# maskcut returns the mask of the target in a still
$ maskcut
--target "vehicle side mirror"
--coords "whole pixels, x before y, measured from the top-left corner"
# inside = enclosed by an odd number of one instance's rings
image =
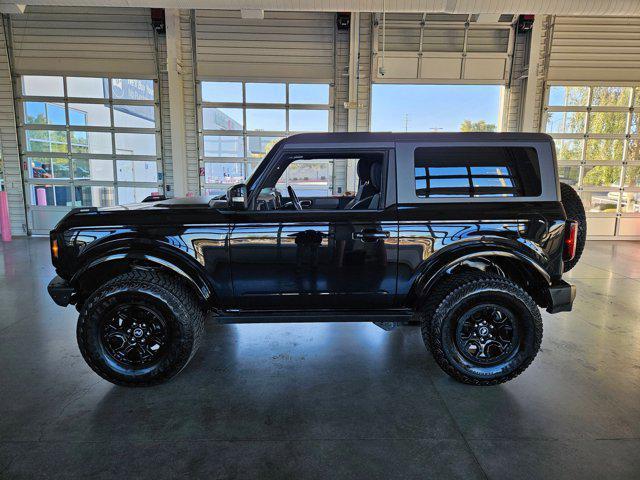
[[[248,207],[248,197],[247,188],[245,184],[236,184],[228,189],[226,194],[227,204],[228,208],[234,210],[246,210]]]

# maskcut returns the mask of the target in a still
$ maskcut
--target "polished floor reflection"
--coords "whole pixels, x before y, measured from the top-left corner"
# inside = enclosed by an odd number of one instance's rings
[[[0,478],[48,477],[53,478],[203,478],[404,478],[524,479],[539,478],[640,478],[640,242],[590,242],[582,262],[568,277],[579,287],[574,312],[545,316],[545,335],[541,351],[533,365],[515,381],[498,387],[476,388],[457,384],[442,373],[423,346],[417,327],[403,327],[387,333],[370,324],[207,325],[205,342],[191,364],[172,383],[149,389],[127,389],[113,386],[97,377],[84,363],[75,344],[75,310],[58,308],[46,295],[46,285],[51,277],[47,239],[18,239],[0,246]]]

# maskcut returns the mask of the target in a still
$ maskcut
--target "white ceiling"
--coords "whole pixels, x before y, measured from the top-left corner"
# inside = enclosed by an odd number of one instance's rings
[[[17,13],[22,5],[96,6],[183,8],[214,9],[239,9],[244,8],[270,10],[301,11],[329,11],[333,12],[348,11],[380,12],[384,9],[389,12],[434,12],[457,13],[519,13],[567,15],[640,16],[640,0],[20,0],[16,1],[0,0],[0,11],[7,13]]]

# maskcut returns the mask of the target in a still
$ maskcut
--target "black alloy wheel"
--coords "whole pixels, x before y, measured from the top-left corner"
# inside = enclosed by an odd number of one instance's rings
[[[168,350],[170,337],[168,328],[160,313],[147,306],[132,304],[126,304],[117,306],[104,316],[100,332],[100,340],[103,347],[111,358],[123,366],[141,368],[147,367],[159,361]]]
[[[492,304],[480,304],[465,313],[459,320],[455,335],[455,344],[460,353],[470,361],[483,365],[490,365],[502,362],[518,347],[520,337],[518,324],[512,312],[503,306]]]

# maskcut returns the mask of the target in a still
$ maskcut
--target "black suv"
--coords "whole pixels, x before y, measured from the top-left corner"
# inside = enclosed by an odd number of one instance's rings
[[[150,197],[140,204],[107,208],[81,208],[71,211],[50,234],[52,258],[57,274],[48,287],[53,300],[62,307],[74,303],[80,312],[76,336],[84,359],[101,377],[120,385],[153,385],[169,379],[187,365],[202,339],[204,318],[210,311],[218,322],[272,322],[369,321],[384,325],[420,322],[423,340],[443,370],[462,383],[491,385],[510,380],[525,370],[535,357],[542,339],[541,306],[551,313],[571,310],[575,289],[560,277],[576,263],[584,244],[585,228],[584,210],[573,188],[559,183],[553,140],[545,134],[479,133],[338,133],[294,135],[277,143],[244,184],[233,185],[224,196],[169,199]],[[332,186],[331,179],[343,177],[339,185],[351,185],[351,192]]]

